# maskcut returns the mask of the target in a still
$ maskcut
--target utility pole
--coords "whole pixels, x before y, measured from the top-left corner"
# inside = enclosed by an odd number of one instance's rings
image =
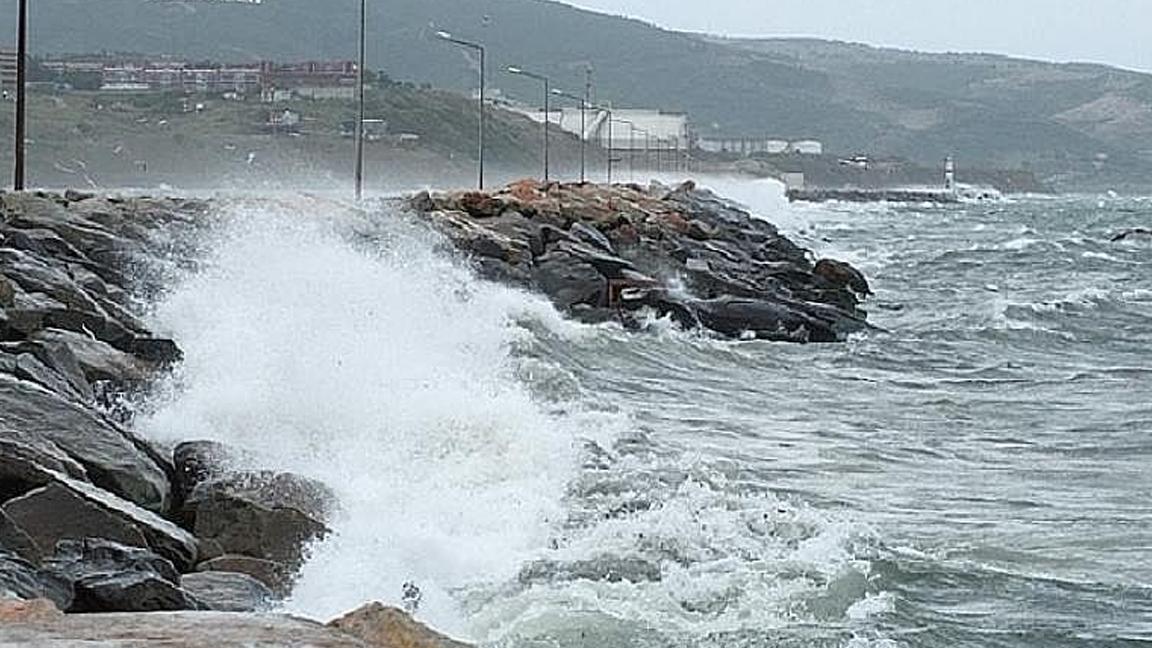
[[[14,168],[13,186],[15,191],[23,191],[25,186],[26,138],[26,127],[27,51],[28,0],[19,0],[17,23],[18,21],[16,98]]]
[[[365,87],[366,35],[367,0],[361,0],[360,5],[359,60],[358,66],[357,85],[358,116],[355,127],[356,149],[356,157],[354,174],[355,196],[356,201],[361,201],[363,192],[364,154]]]
[[[581,124],[580,138],[581,142],[580,177],[580,181],[582,184],[586,182],[586,146],[587,140],[586,136],[587,124],[586,114],[588,105],[584,99],[568,93],[560,89],[555,88],[551,90],[551,94],[572,100],[580,104]]]
[[[457,38],[445,31],[437,32],[437,37],[445,41],[477,52],[479,59],[478,148],[478,188],[483,191],[485,183],[485,133],[486,71],[486,49],[482,44]]]
[[[549,129],[550,115],[550,99],[551,91],[549,78],[543,75],[531,72],[515,66],[511,66],[506,69],[511,74],[525,76],[542,82],[544,95],[543,144],[543,167],[544,183],[550,182],[550,159]]]

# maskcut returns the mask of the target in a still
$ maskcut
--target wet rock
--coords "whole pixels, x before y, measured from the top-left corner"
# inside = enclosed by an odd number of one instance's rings
[[[173,452],[173,463],[174,469],[173,484],[178,500],[182,504],[197,485],[211,479],[223,476],[232,466],[236,458],[236,452],[224,444],[213,441],[187,441],[177,445]]]
[[[93,337],[71,331],[55,329],[46,329],[29,336],[30,340],[41,343],[48,347],[67,348],[74,356],[81,368],[88,382],[110,381],[126,384],[142,382],[147,375],[147,369],[133,356]]]
[[[8,551],[0,550],[0,599],[9,598],[24,600],[48,599],[60,610],[65,610],[71,606],[73,599],[73,590],[68,580],[49,571],[37,567],[30,562]]]
[[[138,572],[152,574],[173,584],[180,583],[180,574],[172,562],[146,548],[121,544],[104,538],[88,537],[80,539],[68,539],[58,542],[52,555],[44,560],[44,566],[58,574],[75,581],[97,574],[123,572]]]
[[[561,309],[569,310],[578,305],[601,306],[606,305],[608,284],[607,279],[595,267],[576,256],[567,252],[557,251],[543,255],[536,260],[533,275],[542,291]]]
[[[652,301],[624,295],[626,288],[666,295],[689,290],[674,300],[660,297],[661,307],[684,326],[702,326],[727,335],[751,334],[764,339],[800,342],[845,340],[846,331],[862,329],[866,314],[858,308],[861,297],[871,294],[865,277],[850,265],[829,259],[814,265],[810,253],[780,234],[773,225],[689,182],[675,188],[551,183],[548,187],[524,180],[489,194],[490,202],[475,193],[465,199],[471,205],[485,204],[483,219],[460,209],[462,194],[420,195],[411,205],[444,232],[443,221],[452,222],[446,233],[456,247],[475,253],[487,230],[499,233],[481,264],[484,277],[521,284],[545,292],[559,309],[586,322],[615,317],[628,327],[630,306],[612,313],[625,302]],[[517,256],[514,265],[506,261],[512,249],[531,251],[531,257]],[[732,299],[749,301],[734,305],[707,302]],[[691,302],[703,302],[699,317],[692,312]],[[492,215],[496,204],[502,205],[500,215]]]
[[[195,487],[184,504],[182,518],[187,527],[205,544],[206,558],[227,554],[239,554],[282,563],[294,572],[304,563],[308,546],[330,533],[325,522],[335,500],[330,491],[322,485],[298,476],[285,473],[254,472],[232,474],[201,483]]]
[[[869,284],[860,272],[848,264],[830,259],[821,259],[815,265],[813,273],[818,276],[823,278],[835,287],[847,287],[861,295],[868,295],[872,294]]]
[[[260,581],[243,573],[232,572],[206,571],[184,575],[180,581],[181,587],[208,609],[231,612],[251,612],[266,611],[274,605],[276,598],[272,591]]]
[[[179,587],[179,574],[171,562],[143,548],[126,546],[100,538],[88,538],[76,541],[65,540],[59,543],[53,556],[45,561],[45,567],[70,580],[75,592],[75,599],[67,611],[79,613],[104,612],[150,612],[164,610],[191,610],[203,608],[196,598]]]
[[[159,367],[165,367],[183,361],[183,353],[174,341],[167,339],[136,336],[123,343],[123,349],[137,358]]]
[[[0,273],[0,307],[7,308],[14,306],[15,294],[15,289],[11,281],[4,275]]]
[[[266,586],[278,598],[285,598],[290,594],[294,578],[294,571],[286,564],[254,557],[235,554],[227,554],[222,556],[205,561],[196,566],[196,571],[215,572],[231,572],[243,574],[251,577]]]
[[[190,594],[168,581],[154,574],[134,571],[111,573],[98,573],[83,578],[75,582],[76,599],[69,611],[76,613],[143,612],[192,610],[204,609],[202,605]]]
[[[153,511],[164,511],[168,505],[170,490],[167,474],[145,449],[143,442],[104,419],[93,411],[28,383],[0,374],[0,426],[17,430],[27,438],[33,438],[56,445],[75,461],[83,466],[93,483],[121,497]]]
[[[329,623],[329,627],[336,629],[353,636],[376,648],[467,648],[468,644],[461,643],[435,631],[420,623],[402,610],[385,606],[380,603],[372,603],[361,607]]]
[[[61,391],[39,381],[44,386],[63,395],[71,394],[83,401],[90,402],[94,396],[92,388],[79,362],[71,348],[63,343],[47,343],[26,339],[18,342],[0,343],[0,351],[16,354],[30,353],[68,385]],[[37,331],[31,335],[36,335]]]
[[[188,570],[197,562],[198,550],[195,538],[175,525],[144,509],[91,485],[57,474],[51,483],[5,503],[1,510],[42,549],[55,546],[62,540],[101,537],[127,545],[148,548],[172,562],[180,570]]]

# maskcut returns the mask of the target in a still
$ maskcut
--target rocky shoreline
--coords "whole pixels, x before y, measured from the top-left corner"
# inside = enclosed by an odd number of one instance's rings
[[[525,180],[493,192],[420,193],[409,201],[410,208],[444,234],[455,246],[471,256],[482,276],[546,294],[562,312],[587,322],[617,320],[630,327],[640,327],[646,315],[669,316],[685,329],[704,329],[729,337],[795,342],[836,342],[868,327],[861,302],[871,292],[865,277],[851,265],[831,259],[819,259],[781,234],[774,225],[689,182],[678,187],[542,183]]]
[[[212,222],[209,202],[182,199],[110,198],[72,192],[64,194],[0,193],[0,645],[139,645],[146,640],[179,645],[299,645],[300,641],[320,646],[460,646],[415,622],[402,611],[371,604],[327,626],[269,613],[288,593],[312,543],[326,536],[336,500],[325,486],[296,475],[261,470],[230,449],[211,442],[194,440],[165,449],[137,435],[115,414],[118,398],[141,389],[182,357],[176,342],[153,335],[139,318],[135,296],[158,290],[157,263],[188,256],[178,245]]]
[[[231,448],[195,438],[167,448],[135,434],[117,406],[125,395],[140,393],[183,357],[175,341],[156,336],[139,317],[144,302],[164,286],[160,265],[189,263],[195,251],[182,245],[213,225],[214,206],[209,200],[120,198],[71,193],[0,193],[0,643],[69,645],[84,638],[105,645],[138,645],[143,637],[184,645],[271,645],[364,646],[462,646],[414,621],[406,612],[372,603],[327,626],[271,613],[288,594],[312,544],[325,538],[339,503],[327,486],[297,475],[266,470]],[[860,301],[870,292],[864,276],[845,263],[813,256],[781,235],[772,225],[689,183],[676,188],[521,183],[493,192],[422,193],[403,204],[472,259],[480,275],[541,292],[574,318],[642,328],[649,315],[668,316],[686,328],[702,328],[724,336],[802,342],[834,342],[868,326]]]

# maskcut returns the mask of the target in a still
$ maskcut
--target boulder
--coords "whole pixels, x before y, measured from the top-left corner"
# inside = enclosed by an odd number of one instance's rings
[[[830,259],[821,259],[814,265],[813,274],[822,278],[835,287],[846,287],[860,295],[871,295],[872,291],[865,277],[857,269],[846,263]]]
[[[64,540],[57,545],[55,554],[44,562],[46,568],[70,580],[75,592],[75,598],[68,612],[148,612],[166,610],[194,610],[202,607],[195,597],[180,588],[179,574],[171,562],[146,549],[123,545],[100,538],[86,538],[82,540]]]
[[[281,563],[294,572],[304,563],[308,546],[330,533],[325,521],[336,501],[327,488],[316,482],[288,473],[251,472],[231,474],[199,483],[185,501],[182,511],[182,521],[204,544],[207,558],[227,554],[239,554]]]
[[[71,331],[50,328],[35,332],[29,336],[30,340],[41,343],[47,347],[54,348],[64,347],[71,351],[82,370],[88,382],[111,381],[118,383],[135,383],[143,381],[147,375],[147,368],[133,356],[93,337]]]
[[[554,251],[537,258],[533,270],[533,276],[541,290],[549,297],[558,308],[570,310],[577,305],[602,306],[607,305],[608,281],[593,265],[570,253],[561,251]]]
[[[198,560],[197,540],[182,529],[155,514],[94,486],[59,474],[53,474],[51,483],[5,503],[1,510],[43,550],[56,546],[61,540],[101,537],[132,546],[148,548],[172,562],[181,571],[189,570]]]
[[[836,342],[841,338],[829,324],[778,302],[726,297],[721,299],[691,302],[696,318],[707,328],[732,337],[751,335],[758,339],[777,341],[806,342]]]
[[[152,458],[143,442],[99,416],[93,411],[66,400],[34,385],[0,374],[0,430],[7,428],[17,430],[25,437],[53,444],[82,466],[93,483],[120,497],[153,511],[165,511],[169,503],[170,487],[167,475],[160,465]]]
[[[74,582],[76,597],[69,612],[78,613],[140,612],[199,610],[204,607],[190,594],[168,581],[154,574],[144,572],[126,571],[122,572],[92,574]]]
[[[182,504],[197,485],[210,479],[223,476],[236,459],[236,452],[224,444],[212,441],[187,441],[177,445],[173,452],[173,462],[174,470],[173,485],[177,501]]]
[[[49,571],[37,567],[30,562],[9,552],[0,550],[0,599],[11,598],[25,600],[48,599],[60,610],[65,610],[72,605],[73,598],[73,588],[68,580]]]
[[[196,571],[213,572],[228,572],[244,574],[251,577],[266,586],[278,598],[285,598],[290,594],[294,579],[294,570],[285,564],[269,560],[236,554],[226,554],[221,556],[205,561],[196,566]]]
[[[358,638],[370,646],[377,648],[468,648],[468,644],[456,641],[427,627],[402,610],[385,606],[380,603],[370,603],[330,622],[328,626]]]
[[[275,603],[276,597],[270,589],[260,581],[243,573],[233,572],[205,571],[185,575],[181,580],[181,588],[197,599],[202,605],[211,610],[234,612],[257,612],[269,610]]]
[[[28,352],[33,355],[46,367],[67,383],[68,389],[58,393],[64,395],[73,394],[82,401],[89,402],[93,399],[94,393],[76,356],[68,345],[57,343],[45,343],[27,340],[18,342],[0,343],[0,350],[18,355]],[[39,329],[31,334],[39,333]]]

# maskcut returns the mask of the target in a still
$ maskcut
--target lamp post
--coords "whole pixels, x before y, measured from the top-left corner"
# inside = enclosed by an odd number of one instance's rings
[[[477,52],[479,57],[479,82],[478,117],[478,188],[483,191],[485,182],[485,92],[486,88],[485,75],[485,68],[486,52],[485,47],[481,44],[453,37],[450,33],[443,31],[437,32],[437,37],[445,41]]]
[[[607,159],[606,168],[608,185],[612,185],[614,156],[613,158],[614,149],[613,130],[612,126],[613,122],[612,112],[610,104],[606,104],[598,107],[605,112],[607,116],[606,120],[607,130]]]
[[[357,74],[357,90],[358,116],[355,127],[356,155],[354,175],[355,198],[359,202],[362,198],[362,193],[364,165],[364,131],[365,109],[365,80],[367,0],[360,0],[360,11],[359,54]]]
[[[511,66],[506,69],[511,74],[525,76],[542,82],[543,86],[544,102],[543,141],[543,174],[545,183],[550,182],[550,162],[549,157],[550,151],[549,138],[550,104],[550,80],[546,76],[527,71],[521,68],[515,66]]]
[[[26,84],[28,0],[19,0],[17,23],[18,21],[16,92],[15,138],[13,187],[16,192],[24,190],[25,176],[26,132]]]
[[[586,112],[588,105],[586,100],[558,89],[552,89],[552,94],[558,96],[573,100],[579,103],[581,119],[580,134],[581,149],[580,156],[580,181],[582,184],[586,182],[586,151],[587,137],[586,139],[587,127]]]

